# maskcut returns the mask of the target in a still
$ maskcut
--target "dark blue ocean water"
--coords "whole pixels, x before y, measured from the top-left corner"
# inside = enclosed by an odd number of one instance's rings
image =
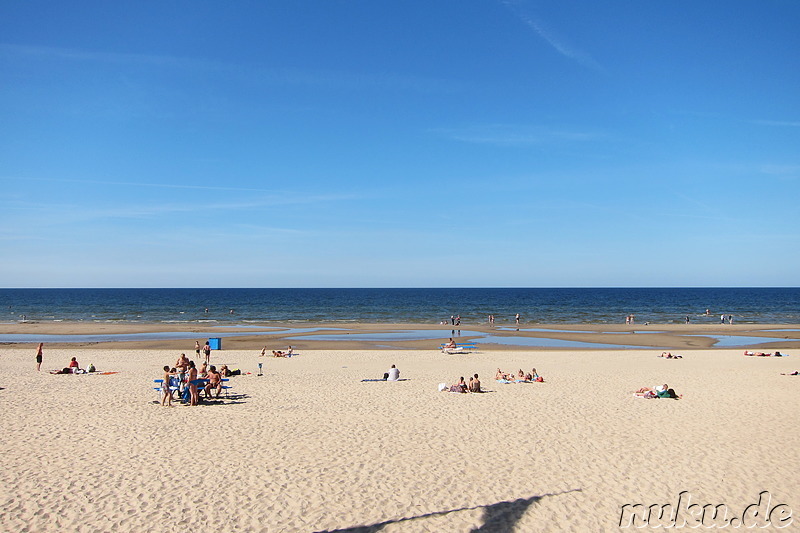
[[[0,322],[36,321],[150,323],[193,323],[209,325],[267,324],[276,322],[389,323],[436,324],[460,313],[462,325],[486,323],[488,315],[493,314],[497,325],[512,324],[516,313],[521,313],[521,324],[552,323],[577,324],[624,323],[625,315],[634,314],[638,323],[683,323],[688,315],[693,323],[719,323],[720,314],[734,315],[734,323],[800,324],[800,288],[533,288],[333,289],[0,289]],[[703,314],[710,309],[710,317]]]

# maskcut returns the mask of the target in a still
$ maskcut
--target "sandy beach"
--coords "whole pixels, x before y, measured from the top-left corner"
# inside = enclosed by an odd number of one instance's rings
[[[613,531],[619,529],[624,504],[677,505],[681,494],[700,506],[725,504],[735,520],[767,490],[775,522],[786,508],[800,513],[800,433],[797,410],[800,400],[800,376],[780,375],[800,369],[795,340],[786,339],[786,357],[744,357],[741,349],[676,349],[684,358],[666,361],[656,350],[537,350],[501,347],[458,356],[443,355],[428,341],[415,348],[378,350],[352,345],[297,342],[299,355],[291,358],[258,357],[261,339],[237,340],[211,355],[211,362],[240,369],[246,374],[230,378],[230,397],[196,407],[159,405],[153,386],[163,364],[172,365],[181,351],[193,356],[193,341],[90,345],[45,345],[42,372],[36,372],[33,345],[11,345],[0,348],[0,394],[7,419],[0,440],[4,453],[0,487],[0,531],[228,531],[323,532]],[[436,386],[478,373],[487,392],[480,394],[439,393]],[[498,384],[493,379],[497,367],[507,371],[538,369],[545,383]],[[633,390],[666,383],[684,397],[679,400],[633,398]],[[83,367],[91,363],[108,375],[50,375],[47,370],[64,367],[74,355]],[[381,377],[392,363],[401,369],[401,382],[361,381]],[[796,516],[783,531],[798,530]],[[263,376],[256,376],[258,361],[263,363]]]

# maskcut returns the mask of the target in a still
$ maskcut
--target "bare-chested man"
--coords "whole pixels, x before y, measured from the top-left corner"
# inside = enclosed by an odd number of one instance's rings
[[[215,366],[211,365],[209,370],[205,378],[209,380],[205,387],[205,393],[207,398],[210,398],[210,394],[213,389],[216,389],[216,398],[219,398],[222,388],[222,378],[221,374],[217,371]]]
[[[180,383],[180,392],[182,393],[185,387],[186,377],[186,373],[189,366],[189,361],[185,354],[186,353],[182,353],[176,362],[175,367]]]

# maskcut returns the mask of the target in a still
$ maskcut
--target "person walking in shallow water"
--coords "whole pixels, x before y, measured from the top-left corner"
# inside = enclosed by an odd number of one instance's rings
[[[36,357],[37,367],[37,371],[40,371],[41,364],[43,359],[43,343],[39,343],[37,347]]]

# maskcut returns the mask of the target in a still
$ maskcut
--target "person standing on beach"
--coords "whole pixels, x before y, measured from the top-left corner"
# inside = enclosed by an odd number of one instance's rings
[[[164,373],[162,381],[162,395],[161,406],[172,406],[172,393],[170,389],[170,380],[175,374],[172,373],[169,366],[165,365],[163,368]]]
[[[196,354],[197,357],[199,360],[201,347],[200,346],[199,341],[196,340],[195,342],[195,346]]]
[[[210,363],[210,361],[211,348],[209,342],[210,341],[206,341],[205,345],[203,347],[203,353],[204,353],[206,365]]]
[[[188,370],[190,362],[183,352],[176,362],[175,366],[178,376],[180,384],[180,392],[182,393],[185,388],[186,374]]]
[[[190,398],[190,405],[195,406],[199,404],[199,397],[198,384],[197,380],[198,376],[194,361],[190,361],[189,363],[187,379],[187,384],[189,388]]]
[[[43,343],[39,343],[37,348],[36,357],[37,367],[37,371],[40,371],[41,364],[43,359]]]
[[[520,318],[521,318],[519,313],[518,312],[515,316],[515,322],[518,326],[520,323]]]

